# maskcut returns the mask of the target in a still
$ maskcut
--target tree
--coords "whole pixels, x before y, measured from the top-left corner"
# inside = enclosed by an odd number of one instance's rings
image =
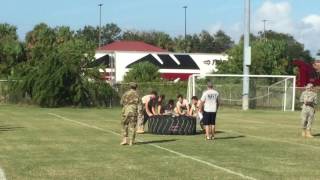
[[[102,43],[103,45],[108,44],[112,42],[114,42],[114,41],[119,39],[121,35],[121,30],[116,24],[112,23],[104,25],[101,29],[101,37]]]
[[[144,63],[139,63],[134,65],[124,77],[124,82],[150,82],[159,81],[160,79],[160,75],[158,67],[148,62],[142,62]]]
[[[208,53],[212,53],[214,51],[215,45],[214,37],[212,36],[211,35],[208,31],[203,30],[199,35],[200,43],[200,47],[199,52]]]
[[[84,26],[84,28],[82,29],[77,30],[76,33],[76,37],[81,38],[85,39],[84,40],[93,42],[97,47],[99,43],[99,29],[95,27],[88,25],[89,26]]]
[[[73,31],[68,27],[60,27],[52,28],[44,24],[39,24],[27,35],[27,39],[29,55],[30,60],[17,66],[20,70],[16,77],[19,80],[13,85],[12,90],[17,92],[21,92],[22,95],[28,95],[34,103],[44,107],[53,107],[70,105],[81,106],[86,106],[106,104],[105,100],[113,96],[113,91],[111,87],[100,79],[100,74],[98,68],[88,68],[87,66],[94,58],[95,45],[91,42],[83,39],[75,37]]]
[[[121,39],[124,40],[145,41],[143,42],[145,42],[170,51],[173,50],[173,41],[169,34],[159,31],[134,31],[128,30],[123,33]]]
[[[23,47],[21,43],[19,42],[17,32],[17,28],[14,26],[4,23],[6,24],[0,24],[0,77],[2,76],[6,77],[6,78],[13,73],[14,66],[18,64],[19,62],[23,61]]]
[[[311,62],[312,60],[312,58],[309,51],[304,49],[304,45],[296,40],[292,35],[288,34],[280,33],[269,30],[269,31],[264,32],[267,34],[265,34],[266,40],[282,40],[286,42],[288,48],[287,50],[288,58],[291,62],[294,59],[300,58],[305,60],[307,62]],[[260,33],[260,38],[264,37],[264,33]]]
[[[108,23],[110,24],[105,24],[105,25],[101,27],[101,41],[102,45],[108,44],[117,40],[121,37],[121,33],[122,31],[120,27],[113,23]],[[82,38],[83,38],[88,41],[92,41],[98,48],[99,42],[99,27],[87,26],[86,25],[83,29],[79,29],[76,33],[76,36]]]
[[[221,53],[225,52],[233,47],[234,43],[229,36],[225,34],[222,30],[220,30],[216,32],[213,37],[214,39],[214,43],[215,45],[213,49],[213,52],[217,53]]]
[[[271,75],[288,74],[287,70],[288,62],[286,52],[287,46],[286,42],[279,40],[272,40],[266,41],[256,40],[251,42],[252,52],[250,71],[251,74],[267,74]],[[229,58],[228,62],[219,64],[219,72],[224,73],[231,73],[242,74],[243,60],[243,41],[240,41],[238,45],[236,45],[228,52]]]

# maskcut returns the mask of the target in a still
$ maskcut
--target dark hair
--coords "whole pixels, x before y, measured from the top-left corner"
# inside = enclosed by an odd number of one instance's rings
[[[190,99],[193,100],[198,100],[198,97],[196,96],[194,96]]]
[[[169,99],[168,104],[173,105],[174,105],[174,100],[173,99]]]
[[[165,99],[165,95],[163,94],[162,94],[158,97],[162,99],[160,100],[164,100]]]
[[[183,98],[183,97],[180,93],[179,95],[178,93],[177,98]]]
[[[157,92],[153,90],[153,92],[152,90],[150,94],[152,94],[156,96],[157,96]]]
[[[131,89],[136,90],[137,88],[137,86],[130,86]]]

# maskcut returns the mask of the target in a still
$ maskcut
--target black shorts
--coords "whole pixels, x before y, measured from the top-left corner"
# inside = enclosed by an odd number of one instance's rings
[[[215,125],[216,119],[216,112],[203,112],[203,125]]]

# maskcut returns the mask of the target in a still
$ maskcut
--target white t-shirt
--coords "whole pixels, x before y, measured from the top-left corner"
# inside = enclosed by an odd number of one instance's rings
[[[142,97],[142,103],[144,104],[149,100],[151,99],[151,95],[146,95]]]
[[[207,112],[216,112],[217,110],[217,103],[219,95],[219,94],[216,90],[212,89],[210,89],[208,90],[203,92],[201,99],[204,103],[204,111]]]

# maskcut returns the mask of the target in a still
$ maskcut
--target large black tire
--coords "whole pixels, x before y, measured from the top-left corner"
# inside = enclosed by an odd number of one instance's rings
[[[151,133],[156,134],[177,135],[192,135],[196,134],[196,118],[188,116],[178,116],[163,115],[159,116],[153,116],[148,119],[148,132]]]

